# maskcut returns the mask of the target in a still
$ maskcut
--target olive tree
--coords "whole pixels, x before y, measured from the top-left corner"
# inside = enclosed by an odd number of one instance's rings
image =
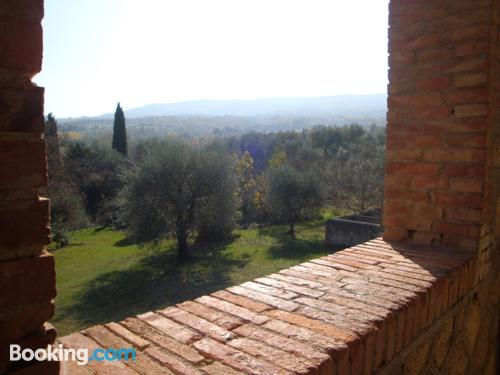
[[[125,174],[125,187],[121,195],[124,218],[132,235],[139,240],[155,240],[175,234],[177,240],[179,259],[188,257],[188,236],[192,231],[200,228],[213,234],[221,235],[231,231],[233,227],[232,219],[236,205],[231,203],[235,196],[235,182],[232,176],[232,162],[227,154],[214,151],[205,147],[195,146],[177,140],[151,141],[138,162]]]
[[[271,169],[268,175],[268,182],[269,190],[267,196],[267,202],[273,216],[285,221],[290,225],[289,234],[295,236],[295,224],[299,221],[305,219],[320,208],[323,203],[323,186],[318,174],[311,171],[300,171],[288,165],[285,165],[280,167]]]

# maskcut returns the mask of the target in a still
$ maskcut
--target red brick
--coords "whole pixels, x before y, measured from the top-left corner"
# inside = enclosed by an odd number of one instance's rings
[[[459,223],[456,223],[445,221],[434,222],[434,230],[440,233],[444,233],[468,237],[472,237],[477,238],[479,234],[479,226],[475,225]]]
[[[59,362],[60,364],[60,372],[55,372],[50,374],[71,375],[92,375],[91,371],[88,367],[79,365],[75,362],[77,361],[67,360],[69,361],[63,361]],[[154,372],[153,375],[155,375]]]
[[[485,87],[466,87],[447,91],[444,94],[445,101],[450,104],[456,104],[479,103],[484,103],[488,101],[488,89]]]
[[[485,54],[489,52],[489,45],[486,39],[485,41],[480,41],[466,42],[456,47],[455,51],[455,55],[459,57],[474,55],[478,55]]]
[[[395,149],[387,150],[386,154],[386,158],[387,160],[396,161],[411,161],[420,159],[422,152],[421,150],[413,148],[410,148],[406,149]]]
[[[488,78],[488,76],[484,73],[466,73],[464,74],[459,74],[455,75],[453,79],[454,81],[454,85],[457,87],[464,87],[479,86],[487,82]]]
[[[392,200],[412,202],[429,203],[429,196],[427,192],[420,191],[404,190],[395,189],[386,187],[384,192],[386,200]]]
[[[27,337],[39,329],[54,316],[54,304],[50,301],[44,301],[46,302],[35,304],[24,304],[10,309],[6,311],[2,312],[0,320],[0,332],[2,332],[2,336],[3,342],[15,342],[21,338]]]
[[[298,296],[296,293],[277,288],[260,283],[249,281],[239,285],[242,287],[250,289],[255,291],[284,299],[292,299]]]
[[[302,295],[314,297],[320,297],[325,293],[323,292],[306,287],[302,286],[299,286],[267,277],[262,277],[264,278],[259,278],[254,281],[270,286],[283,289],[284,290],[293,292]]]
[[[294,355],[267,345],[259,341],[247,338],[237,338],[229,342],[228,345],[247,353],[259,359],[262,359],[286,369],[295,374],[304,374],[304,375],[316,372],[317,368],[306,358],[300,358]]]
[[[124,362],[116,361],[89,361],[87,365],[90,368],[99,375],[113,375],[118,373],[125,375],[137,375],[137,373],[125,365]],[[61,338],[59,340],[66,348],[79,349],[85,348],[89,350],[90,354],[100,346],[93,340],[77,332]]]
[[[485,70],[488,65],[488,60],[484,57],[472,57],[465,60],[460,61],[452,65],[445,73],[456,73],[470,71],[476,71]]]
[[[208,296],[203,296],[195,300],[200,303],[238,317],[244,321],[249,321],[255,324],[261,324],[267,321],[268,319],[267,317],[258,314],[246,308],[233,304],[229,302]]]
[[[325,289],[334,288],[338,288],[344,285],[338,281],[334,278],[324,275],[319,275],[316,271],[313,275],[306,267],[296,266],[289,269],[281,270],[280,274],[297,277],[303,279],[309,280],[314,282],[321,283]]]
[[[489,25],[475,25],[469,27],[463,28],[456,30],[448,30],[446,35],[446,39],[453,42],[462,41],[466,41],[485,38],[489,35]]]
[[[412,147],[418,148],[437,147],[444,145],[442,138],[431,135],[416,135],[413,137],[409,137],[406,135],[397,135],[390,131],[387,136],[387,149],[405,147],[409,148]]]
[[[136,371],[140,374],[157,375],[173,375],[174,373],[169,370],[169,369],[158,364],[150,357],[144,353],[139,353],[136,357],[135,361],[131,361],[127,362],[127,365]],[[66,374],[69,375],[74,375],[72,374]]]
[[[230,316],[219,311],[209,308],[202,304],[195,302],[191,301],[187,301],[177,305],[179,308],[212,322],[221,327],[228,330],[231,330],[243,324],[243,321],[235,317]]]
[[[419,175],[436,175],[438,172],[438,165],[433,163],[397,163],[393,162],[391,163],[387,163],[385,169],[387,174],[400,175],[412,175],[410,176]]]
[[[241,336],[264,342],[268,345],[281,349],[307,359],[318,369],[321,374],[329,374],[334,372],[334,365],[332,360],[325,352],[311,346],[266,330],[253,325],[245,325],[236,329],[234,332]]]
[[[44,89],[36,86],[14,90],[4,90],[0,91],[0,107],[2,110],[0,113],[0,131],[26,133],[30,133],[41,134],[44,130],[43,106],[44,100]]]
[[[233,294],[226,291],[219,291],[212,294],[213,296],[227,301],[245,308],[256,312],[260,312],[271,309],[269,305],[252,300],[245,297]]]
[[[425,150],[423,155],[423,159],[429,161],[443,161],[466,162],[472,162],[483,161],[485,156],[483,150],[471,149],[456,149],[431,149]]]
[[[363,262],[359,262],[356,260],[342,258],[335,255],[328,255],[319,259],[324,260],[331,264],[324,264],[332,267],[346,270],[355,272],[359,269],[369,269],[373,268],[372,266]],[[348,268],[344,267],[348,265]]]
[[[440,46],[436,48],[422,50],[417,52],[417,60],[419,65],[432,66],[437,69],[441,68],[444,62],[448,63],[452,56],[452,52],[450,48],[443,48],[443,46]],[[426,75],[420,75],[423,76],[428,76]]]
[[[392,95],[389,97],[388,104],[389,108],[404,107],[414,107],[418,108],[421,107],[438,106],[443,104],[443,100],[441,92],[431,92],[433,93],[413,94],[408,94]]]
[[[335,257],[338,259],[354,261],[366,264],[373,265],[377,265],[380,261],[380,259],[374,260],[375,259],[369,257],[359,256],[358,254],[350,252],[346,250],[343,250],[335,253]]]
[[[105,327],[131,344],[140,350],[144,350],[149,344],[147,341],[120,325],[114,322],[110,322],[112,323],[105,324]]]
[[[474,176],[483,176],[484,170],[484,165],[480,163],[461,163],[459,164],[448,164],[444,165],[442,172],[443,175],[451,177]]]
[[[384,224],[385,228],[384,229],[384,239],[388,241],[392,241],[405,242],[408,240],[408,230],[403,228],[399,228],[397,227],[395,228],[387,227],[385,223]]]
[[[255,300],[261,303],[264,303],[287,311],[291,311],[295,310],[298,306],[296,303],[276,297],[263,293],[250,289],[238,286],[227,288],[231,293],[238,294]]]
[[[41,70],[42,64],[42,29],[39,22],[30,22],[3,18],[0,22],[0,68],[23,70],[27,72],[37,73]]]
[[[45,253],[38,257],[28,258],[23,258],[6,262],[0,262],[0,289],[3,291],[0,294],[0,305],[3,308],[9,308],[13,306],[25,304],[34,304],[49,301],[56,296],[55,279],[55,267],[53,255]]]
[[[450,179],[450,191],[461,192],[481,193],[483,190],[483,182],[481,179],[473,177],[459,177]]]
[[[446,105],[442,105],[444,106],[435,107],[423,108],[414,113],[415,119],[420,120],[446,120],[451,116],[453,112],[452,108]]]
[[[416,62],[416,57],[415,52],[411,51],[407,52],[408,51],[403,51],[393,50],[389,55],[389,63],[390,65],[401,64],[412,64]]]
[[[160,331],[177,340],[183,343],[188,344],[194,341],[199,339],[201,336],[196,332],[161,315],[150,312],[146,313],[138,316],[139,319],[154,327]],[[125,326],[129,328],[129,324]],[[127,320],[125,322],[129,323]],[[134,330],[132,328],[129,329]]]
[[[345,360],[346,360],[348,347],[347,344],[340,340],[332,338],[304,327],[299,326],[279,320],[272,319],[262,326],[271,331],[279,334],[285,337],[289,338],[314,346],[317,353],[321,353],[324,350],[333,358],[334,362],[338,364]]]
[[[284,274],[279,273],[277,274],[272,274],[268,276],[270,278],[296,285],[301,286],[303,286],[314,289],[322,289],[324,286],[324,284],[314,281]]]
[[[147,354],[162,365],[168,368],[173,372],[177,374],[188,375],[201,375],[204,374],[193,366],[185,362],[180,360],[168,352],[160,349],[156,347],[152,347],[145,350],[146,355]]]
[[[0,248],[4,249],[0,258],[7,256],[6,251],[9,248],[14,254],[16,249],[33,249],[33,255],[40,253],[43,246],[50,242],[49,215],[49,201],[44,198],[38,198],[31,201],[16,205],[12,204],[6,207],[0,209]],[[29,235],[26,232],[26,228],[30,228]]]
[[[231,368],[227,366],[225,366],[217,362],[214,362],[203,368],[201,370],[206,373],[210,375],[235,375],[242,374],[242,373]]]
[[[461,105],[456,105],[454,108],[454,113],[455,117],[459,117],[463,118],[467,117],[484,116],[488,114],[488,108],[489,108],[487,104],[463,104]]]
[[[32,140],[26,139],[21,140],[9,139],[4,139],[0,140],[0,190],[20,189],[24,188],[41,187],[46,186],[47,182],[47,175],[45,151],[45,143],[40,137]]]
[[[384,225],[391,227],[401,226],[407,229],[414,230],[429,230],[432,222],[430,218],[422,218],[424,217],[417,218],[409,216],[399,216],[388,214],[384,214],[383,221]]]
[[[153,327],[138,319],[128,318],[121,322],[121,324],[131,331],[142,337],[142,338],[151,342],[158,346],[171,352],[192,363],[197,364],[203,361],[203,357],[198,354],[193,348],[167,335],[162,331]],[[151,347],[153,345],[147,345],[147,347]]]
[[[460,148],[485,148],[486,144],[486,134],[482,133],[477,134],[459,135],[450,135],[447,139],[447,143],[449,147]]]
[[[470,193],[436,192],[435,195],[436,200],[436,204],[440,206],[461,206],[465,208],[477,208],[481,209],[483,206],[483,198],[481,194]]]
[[[258,375],[279,374],[292,374],[288,371],[278,367],[264,360],[256,358],[241,351],[208,338],[205,338],[194,343],[195,348],[201,352],[210,359],[219,361],[229,366],[247,373]]]
[[[446,218],[447,218],[453,221],[457,221],[475,222],[479,222],[481,218],[481,210],[475,209],[470,209],[459,207],[447,207],[445,211]]]
[[[130,346],[129,344],[118,336],[114,335],[113,333],[102,326],[94,326],[85,329],[81,331],[81,332],[95,341],[102,347],[107,348],[129,348]]]
[[[443,90],[451,85],[451,81],[449,76],[438,76],[436,77],[428,78],[424,78],[416,81],[415,88],[418,91],[432,91]]]
[[[448,178],[444,177],[432,176],[419,176],[414,178],[413,179],[412,184],[412,188],[417,189],[448,189]]]
[[[414,208],[414,215],[419,219],[424,219],[424,220],[428,218],[435,219],[441,218],[443,215],[442,209],[441,208],[434,205],[416,205]]]
[[[435,34],[425,35],[418,37],[411,39],[413,40],[395,42],[395,41],[389,43],[389,50],[391,54],[394,51],[411,51],[421,49],[430,48],[434,47],[439,46],[442,40],[442,36],[438,33]]]
[[[10,18],[31,21],[41,21],[44,15],[44,11],[43,0],[17,0],[13,2],[2,2],[0,5],[0,18]]]
[[[349,330],[342,329],[315,319],[308,318],[302,315],[291,313],[281,310],[271,310],[264,313],[271,317],[293,324],[307,328],[344,342],[349,346],[350,346],[359,341],[359,337]]]
[[[186,311],[173,307],[169,307],[165,309],[157,312],[182,324],[190,327],[198,331],[203,334],[207,335],[218,341],[225,342],[234,338],[234,334],[227,330],[195,315],[191,314]]]

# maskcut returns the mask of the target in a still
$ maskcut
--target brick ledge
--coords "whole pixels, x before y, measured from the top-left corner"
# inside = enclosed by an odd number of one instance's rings
[[[476,282],[476,255],[471,253],[387,243],[379,238],[281,271],[277,273],[154,312],[150,312],[119,322],[96,326],[58,339],[59,343],[71,348],[120,347],[136,347],[138,351],[136,362],[93,362],[83,368],[71,362],[62,363],[62,373],[132,374],[370,374],[380,369],[411,344],[414,339],[468,292]]]

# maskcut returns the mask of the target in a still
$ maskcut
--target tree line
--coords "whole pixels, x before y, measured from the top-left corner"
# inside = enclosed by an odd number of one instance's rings
[[[288,223],[288,233],[294,237],[296,222],[318,218],[319,210],[325,207],[342,208],[356,213],[381,206],[385,133],[385,128],[374,126],[368,128],[355,125],[337,127],[319,125],[307,130],[269,133],[251,132],[244,135],[184,140],[180,137],[171,137],[132,141],[127,140],[125,121],[122,108],[118,103],[115,115],[113,139],[111,145],[96,140],[90,143],[66,138],[64,133],[58,135],[56,119],[50,113],[46,121],[46,132],[49,172],[48,196],[51,200],[51,214],[54,240],[61,246],[67,243],[70,230],[90,225],[119,228],[127,231],[132,238],[138,241],[156,241],[169,237],[176,237],[180,259],[189,256],[189,241],[215,241],[229,238],[236,227],[244,227],[254,224],[261,226],[279,223]]]

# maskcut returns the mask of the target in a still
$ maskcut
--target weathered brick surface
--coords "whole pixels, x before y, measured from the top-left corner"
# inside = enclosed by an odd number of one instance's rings
[[[473,13],[453,1],[433,1],[414,4],[395,0],[390,2],[389,62],[388,111],[384,222],[386,239],[417,244],[475,249],[479,236],[479,227],[490,216],[492,180],[486,185],[484,170],[490,168],[491,148],[488,143],[497,121],[497,88],[494,77],[498,69],[498,49],[490,48],[499,44],[493,1],[477,2]],[[451,206],[480,210],[482,215],[469,215],[465,218],[446,213]],[[422,211],[422,203],[429,207]]]
[[[115,323],[90,328],[82,332],[104,347],[134,345],[142,356],[141,364],[128,367],[138,371],[148,360],[177,374],[222,373],[226,367],[243,373],[326,374],[371,374],[397,360],[416,338],[466,295],[472,286],[472,277],[477,269],[473,252],[442,251],[436,254],[435,248],[390,244],[380,239],[375,240],[294,266],[290,269],[237,286],[154,312],[150,312]]]
[[[0,289],[3,291],[0,294],[0,303],[1,309],[7,309],[17,305],[35,303],[39,303],[51,300],[56,295],[55,280],[54,259],[52,255],[46,253],[38,257],[30,258],[26,258],[5,262],[0,262]]]

